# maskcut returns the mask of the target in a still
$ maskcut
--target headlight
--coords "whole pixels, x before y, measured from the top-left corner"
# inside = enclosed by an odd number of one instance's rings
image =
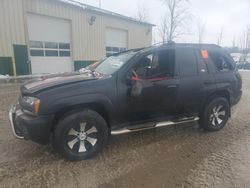
[[[40,102],[40,100],[38,98],[34,97],[24,96],[23,99],[23,101],[29,105],[32,109],[35,114],[37,114],[39,110]]]

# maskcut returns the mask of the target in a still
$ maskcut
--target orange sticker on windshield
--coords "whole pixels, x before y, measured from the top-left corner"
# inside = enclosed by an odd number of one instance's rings
[[[206,50],[202,50],[201,53],[203,59],[207,59],[208,57],[208,51]]]

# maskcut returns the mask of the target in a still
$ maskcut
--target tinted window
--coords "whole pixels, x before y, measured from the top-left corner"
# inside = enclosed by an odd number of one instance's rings
[[[175,55],[174,50],[163,50],[165,51],[161,51],[157,54],[159,55],[159,60],[158,58],[160,69],[164,70],[165,74],[169,77],[174,76],[175,72]]]
[[[176,62],[178,63],[180,72],[180,75],[185,76],[197,75],[197,62],[195,53],[194,49],[190,48],[180,48],[176,50]]]

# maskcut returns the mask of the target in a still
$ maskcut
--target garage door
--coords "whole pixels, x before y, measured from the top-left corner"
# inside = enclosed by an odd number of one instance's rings
[[[31,14],[28,14],[28,30],[30,46],[31,66],[32,72],[33,74],[42,73],[46,73],[67,72],[72,71],[71,53],[70,38],[70,22],[66,20],[50,17]]]
[[[106,28],[106,56],[109,56],[115,53],[117,53],[126,50],[128,45],[127,46],[128,40],[128,32],[125,30],[110,28]]]

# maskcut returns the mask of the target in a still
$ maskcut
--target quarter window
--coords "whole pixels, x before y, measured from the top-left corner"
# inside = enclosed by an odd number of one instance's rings
[[[216,52],[209,52],[209,55],[210,59],[215,67],[217,71],[222,72],[224,72],[232,70],[233,68],[229,61],[228,60],[223,54]]]

